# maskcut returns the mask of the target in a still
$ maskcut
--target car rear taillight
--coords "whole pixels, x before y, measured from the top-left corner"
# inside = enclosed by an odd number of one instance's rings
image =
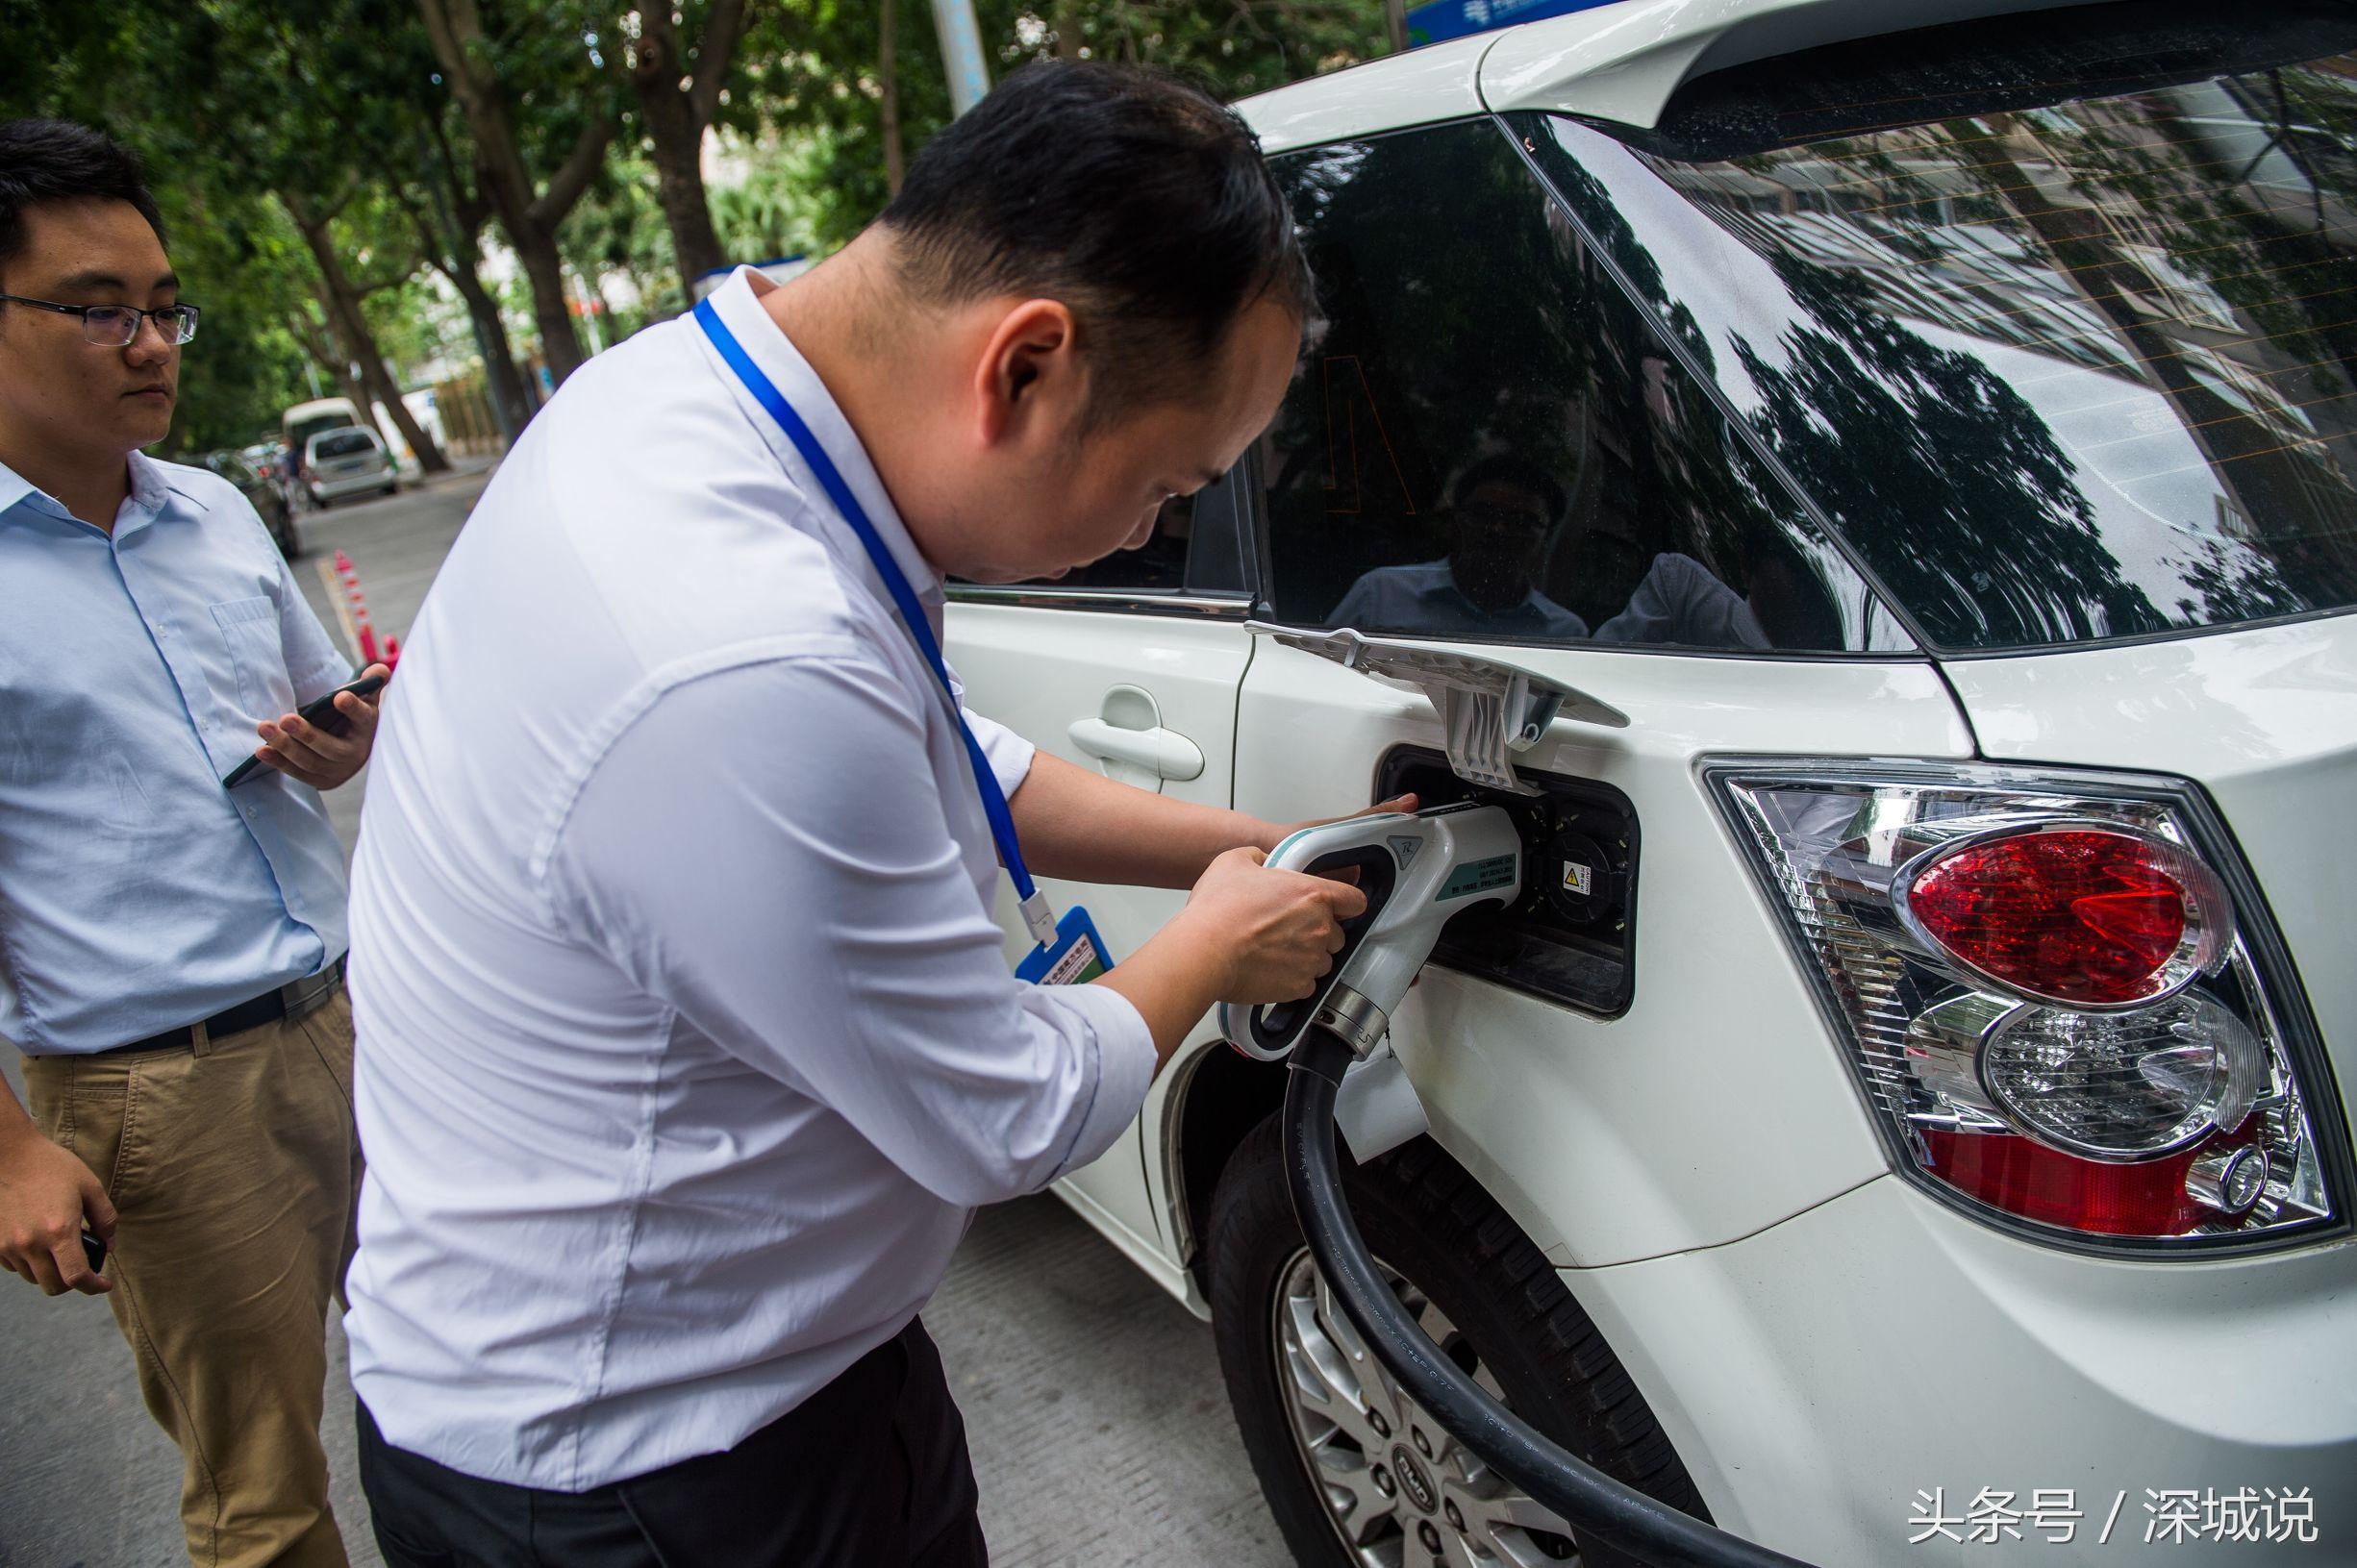
[[[2065,820],[2008,828],[1933,848],[1896,875],[1892,899],[1914,934],[1972,976],[2026,997],[2080,1008],[2132,1007],[2177,990],[2220,959],[2232,933],[2222,885],[2208,866],[2171,842],[2112,826]]]
[[[2075,1236],[2193,1247],[2319,1228],[2336,1218],[2304,1083],[2323,1083],[2323,1070],[2278,1010],[2290,978],[2264,975],[2230,897],[2222,832],[2197,825],[2197,797],[2170,781],[2091,776],[2068,780],[1993,767],[1748,766],[1728,762],[1705,773],[1802,953],[1879,1127],[1909,1174],[1973,1209]]]

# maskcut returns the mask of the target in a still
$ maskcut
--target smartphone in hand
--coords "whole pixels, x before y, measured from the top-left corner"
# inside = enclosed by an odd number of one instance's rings
[[[363,698],[373,696],[385,684],[387,677],[372,675],[363,677],[298,709],[297,713],[306,723],[321,728],[333,734],[341,735],[349,729],[349,720],[335,708],[335,698],[347,691]],[[233,788],[265,769],[258,752],[242,761],[221,780],[225,787]]]

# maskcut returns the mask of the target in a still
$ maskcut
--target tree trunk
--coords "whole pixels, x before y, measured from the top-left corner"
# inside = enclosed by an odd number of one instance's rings
[[[429,177],[425,184],[436,217],[431,219],[395,187],[411,215],[433,264],[447,277],[464,301],[485,364],[489,400],[503,440],[512,445],[537,408],[516,363],[501,311],[480,279],[481,233],[493,212],[485,190],[489,184],[478,168],[471,186],[465,181],[443,132],[439,114],[428,116],[425,123],[439,178]]]
[[[536,319],[552,380],[560,384],[586,359],[567,310],[555,233],[600,167],[614,126],[602,116],[589,124],[559,169],[537,193],[512,126],[498,81],[485,62],[489,53],[475,0],[417,0],[419,13],[445,77],[466,121],[487,177],[488,193],[533,288]]]
[[[323,299],[335,336],[361,369],[361,379],[370,395],[383,405],[426,474],[448,472],[450,463],[401,399],[400,390],[384,362],[361,310],[361,296],[346,275],[325,220],[317,220],[282,199],[313,255],[320,275]]]
[[[651,147],[660,203],[674,245],[675,257],[687,295],[691,301],[695,280],[724,264],[723,254],[712,221],[699,162],[703,134],[689,96],[679,86],[683,65],[675,55],[672,30],[650,26],[636,49],[629,74]]]
[[[570,313],[561,257],[553,236],[533,233],[528,243],[519,236],[514,250],[533,292],[534,319],[539,331],[551,379],[558,386],[588,359]]]
[[[707,15],[690,76],[685,42],[668,7],[639,8],[640,36],[630,54],[628,73],[652,151],[660,205],[664,211],[687,297],[692,301],[696,280],[725,265],[725,257],[713,223],[699,162],[703,137],[716,112],[721,89],[745,23],[746,0],[715,0]]]
[[[305,311],[290,311],[288,322],[309,356],[330,375],[338,393],[353,404],[361,420],[390,451],[390,443],[375,419],[367,388],[351,374],[352,360],[340,350],[332,332],[312,320]],[[324,289],[316,291],[324,312],[327,308]]]
[[[455,269],[444,269],[446,275],[464,300],[485,363],[490,400],[504,436],[511,444],[534,411],[497,306],[483,285],[470,258],[462,256]]]
[[[1056,40],[1056,53],[1061,60],[1074,61],[1079,60],[1082,42],[1077,6],[1070,0],[1059,0],[1053,13],[1052,26]]]
[[[881,0],[880,12],[879,72],[882,135],[889,191],[895,196],[901,191],[905,174],[895,58],[897,0]]]

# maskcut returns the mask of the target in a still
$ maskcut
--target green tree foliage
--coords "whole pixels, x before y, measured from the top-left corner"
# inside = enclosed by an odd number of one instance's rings
[[[784,162],[798,190],[787,204],[766,196],[740,203],[728,216],[771,238],[793,240],[783,249],[829,251],[858,232],[888,200],[878,8],[871,0],[796,0],[758,9],[740,51],[720,123],[757,139],[757,162]],[[1381,0],[976,0],[977,19],[997,76],[1046,59],[1100,59],[1174,70],[1230,101],[1374,57],[1387,48]],[[898,118],[908,158],[950,119],[952,109],[929,4],[903,0],[893,10]],[[765,232],[754,217],[780,218],[790,210],[801,227],[773,223]],[[723,236],[734,258],[752,254],[738,245],[721,218]]]
[[[383,390],[471,336],[484,342],[487,363],[534,347],[563,375],[581,353],[561,273],[627,279],[612,295],[641,302],[603,324],[608,340],[677,310],[694,212],[682,210],[677,128],[654,122],[683,105],[720,139],[705,156],[718,175],[699,193],[722,257],[731,261],[830,252],[865,226],[889,199],[887,97],[905,163],[952,115],[931,7],[925,0],[681,0],[662,16],[605,0],[119,0],[99,6],[0,0],[0,114],[59,113],[105,128],[140,151],[153,172],[189,297],[207,309],[203,334],[187,360],[177,447],[189,449],[256,436],[309,389],[309,371],[334,384],[353,360],[384,360]],[[1233,99],[1382,52],[1381,0],[977,0],[979,26],[998,76],[1039,58],[1103,59],[1172,67]]]

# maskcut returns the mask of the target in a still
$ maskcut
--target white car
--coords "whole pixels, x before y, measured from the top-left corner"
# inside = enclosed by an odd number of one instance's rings
[[[1288,822],[1347,811],[1397,790],[1506,804],[1525,831],[1531,885],[1517,909],[1452,930],[1394,1026],[1432,1132],[1354,1178],[1364,1231],[1447,1352],[1594,1463],[1736,1532],[1818,1564],[1974,1561],[1987,1545],[2059,1563],[2167,1546],[2169,1561],[2241,1560],[2258,1540],[2357,1561],[2357,1262],[2349,1132],[2357,1063],[2357,22],[2344,5],[2055,7],[2027,0],[1624,0],[1308,81],[1242,105],[1296,211],[1326,315],[1277,421],[1235,473],[1172,511],[1153,543],[1049,585],[952,588],[948,640],[973,704],[1058,754],[1148,787]],[[1309,1264],[1286,1201],[1273,1123],[1286,1074],[1222,1047],[1208,1018],[1115,1151],[1061,1189],[1117,1247],[1214,1327],[1242,1437],[1285,1538],[1303,1564],[1540,1564],[1576,1556],[1562,1525],[1473,1464],[1367,1361]],[[1117,958],[1176,910],[1178,892],[1057,887],[1088,904]],[[1448,669],[1493,682],[1491,698],[1425,696]]]
[[[360,425],[325,430],[307,437],[299,477],[313,506],[323,510],[335,501],[358,494],[393,495],[398,489],[398,471],[375,432]]]

